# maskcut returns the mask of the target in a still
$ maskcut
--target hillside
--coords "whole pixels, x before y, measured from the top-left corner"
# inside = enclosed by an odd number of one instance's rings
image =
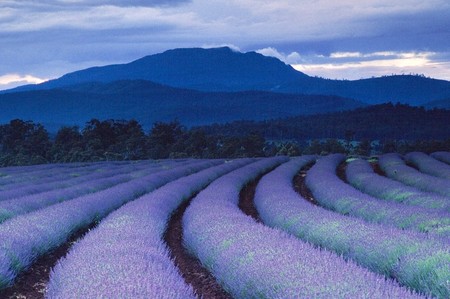
[[[15,118],[30,120],[44,124],[48,130],[53,132],[57,130],[63,125],[76,125],[81,126],[92,118],[103,119],[137,119],[147,131],[155,121],[170,121],[176,119],[188,126],[230,122],[243,119],[255,120],[311,114],[352,109],[363,106],[360,102],[334,96],[298,95],[257,91],[233,92],[204,92],[186,89],[179,89],[141,80],[131,80],[106,83],[84,83],[60,88],[0,94],[0,123],[5,123]]]
[[[288,139],[305,140],[309,139],[336,138],[346,139],[346,135],[350,133],[355,140],[367,139],[372,140],[429,140],[436,139],[441,140],[450,139],[450,131],[447,123],[450,118],[450,110],[432,110],[404,105],[383,104],[360,108],[355,110],[309,116],[301,116],[262,121],[258,122],[252,121],[233,122],[228,124],[207,126],[202,127],[207,133],[212,134],[234,135],[238,132],[243,135],[252,132],[260,132],[265,138],[279,140]]]
[[[198,48],[169,50],[163,53],[147,56],[129,63],[89,68],[64,75],[60,78],[37,85],[29,85],[2,92],[7,93],[29,90],[60,88],[75,84],[91,82],[111,82],[119,80],[146,80],[173,87],[193,89],[206,92],[255,91],[273,91],[285,93],[335,95],[359,100],[368,104],[376,104],[388,102],[399,102],[414,105],[421,105],[431,101],[446,99],[450,98],[450,82],[417,76],[405,75],[391,76],[350,81],[346,80],[334,80],[312,77],[297,71],[276,58],[264,56],[254,52],[242,53],[238,52],[225,48],[204,49]]]
[[[431,109],[436,108],[441,109],[445,109],[450,110],[450,98],[448,98],[446,99],[438,100],[429,102],[424,105],[425,108]]]

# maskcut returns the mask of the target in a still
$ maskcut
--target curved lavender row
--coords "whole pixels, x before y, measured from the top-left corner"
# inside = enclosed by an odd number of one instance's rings
[[[450,164],[450,152],[441,151],[439,152],[435,152],[430,154],[432,157],[447,164]]]
[[[144,160],[137,161],[113,161],[74,163],[62,163],[28,166],[28,171],[24,171],[19,174],[12,174],[4,176],[0,176],[0,189],[5,190],[15,185],[13,188],[18,188],[32,184],[38,184],[44,181],[47,182],[61,180],[62,176],[58,176],[59,174],[55,171],[63,173],[70,177],[78,176],[82,173],[77,173],[77,171],[88,173],[95,170],[102,171],[108,170],[114,168],[118,169],[124,166],[143,165],[164,164],[168,163],[166,161]],[[177,163],[176,161],[170,160],[169,163]],[[22,168],[22,166],[16,166],[12,168]]]
[[[410,152],[404,156],[407,161],[417,167],[420,171],[420,172],[428,174],[434,176],[446,179],[450,179],[450,166],[445,163],[435,159],[422,152]],[[450,185],[450,180],[449,183]]]
[[[68,172],[69,176],[64,176],[64,172],[58,171],[58,169],[50,176],[38,182],[23,182],[20,186],[16,186],[15,184],[6,190],[0,191],[0,201],[13,199],[29,195],[72,186],[76,184],[81,183],[105,176],[110,176],[116,173],[124,173],[129,171],[133,168],[140,169],[144,169],[147,167],[153,167],[147,165],[153,165],[147,163],[117,166],[113,166],[105,163],[105,165],[99,166],[95,166],[95,168],[88,168],[77,173],[77,176],[73,176],[73,171]]]
[[[339,164],[344,160],[345,156],[341,154],[335,154],[320,158],[315,165],[308,171],[305,182],[317,201],[323,206],[327,208],[338,212],[345,215],[350,215],[361,218],[367,221],[375,223],[381,223],[404,229],[410,229],[422,232],[430,232],[438,234],[445,238],[450,238],[450,218],[447,213],[443,212],[433,211],[417,206],[410,206],[394,202],[388,202],[380,200],[363,193],[341,180],[336,174],[336,170]]]
[[[29,171],[14,175],[9,175],[4,177],[0,177],[0,189],[2,192],[8,190],[20,187],[25,186],[31,182],[34,184],[45,183],[55,179],[56,178],[60,179],[65,178],[73,178],[73,175],[80,175],[84,173],[88,173],[92,171],[101,170],[104,166],[115,167],[119,167],[114,165],[110,162],[105,162],[105,164],[103,165],[96,163],[94,164],[84,165],[81,167],[68,167],[64,165],[56,164],[51,164],[45,165],[48,167],[41,167],[41,165],[34,166],[34,168],[29,169]],[[74,173],[77,171],[81,173]]]
[[[111,171],[101,173],[91,176],[89,181],[78,183],[70,187],[62,188],[30,195],[9,200],[0,201],[0,223],[1,223],[8,219],[36,210],[61,202],[90,193],[97,192],[115,185],[129,181],[136,178],[163,170],[159,167],[146,167],[134,167],[132,168],[126,167],[119,169],[111,169]]]
[[[101,219],[109,213],[122,205],[175,179],[222,162],[218,161],[205,162],[193,162],[189,165],[177,167],[171,170],[160,172],[117,185],[111,188],[64,202],[30,213],[16,217],[5,222],[0,225],[0,257],[8,260],[1,260],[0,265],[8,265],[0,275],[0,289],[12,283],[14,277],[21,271],[29,266],[39,256],[65,242],[73,232],[97,220]]]
[[[29,185],[30,183],[35,184],[48,183],[56,178],[60,180],[74,178],[75,175],[82,175],[90,172],[95,171],[101,170],[101,166],[96,165],[83,168],[79,173],[74,173],[77,169],[73,169],[61,167],[56,167],[43,171],[36,171],[34,175],[22,175],[19,177],[7,177],[11,180],[2,180],[2,184],[0,186],[0,193],[14,189],[23,187]]]
[[[417,298],[420,297],[394,282],[358,266],[352,262],[347,262],[341,257],[328,251],[317,249],[281,231],[273,229],[256,222],[250,217],[242,213],[237,206],[240,190],[247,183],[281,161],[273,160],[264,160],[239,169],[215,181],[195,197],[183,216],[184,240],[187,247],[216,278],[221,285],[235,298]]]
[[[64,165],[60,163],[55,163],[53,164],[44,164],[25,166],[18,166],[0,167],[0,185],[11,180],[21,179],[21,175],[25,175],[29,177],[35,177],[34,172],[39,172],[48,171],[56,167],[63,167]]]
[[[228,172],[251,162],[252,158],[234,161],[210,168],[172,182],[125,205],[112,213],[101,222],[98,227],[91,231],[79,242],[72,247],[68,255],[53,268],[48,286],[47,298],[136,298],[137,293],[140,298],[195,298],[192,288],[186,284],[171,259],[163,238],[170,216],[182,202],[203,188],[218,177]]]
[[[429,209],[439,209],[443,211],[450,212],[450,202],[447,198],[434,193],[424,192],[412,187],[403,184],[399,182],[377,174],[366,160],[357,159],[348,163],[346,170],[346,178],[351,185],[359,190],[372,196],[390,201],[399,202],[409,205],[414,205],[423,207]]]
[[[360,219],[346,216],[321,208],[310,203],[295,192],[292,187],[293,178],[301,168],[311,161],[311,157],[301,157],[282,165],[262,178],[257,187],[255,197],[255,205],[263,222],[268,225],[285,231],[303,240],[330,250],[351,259],[370,270],[384,275],[388,278],[395,277],[400,283],[425,294],[430,294],[437,297],[446,298],[450,296],[450,286],[446,285],[450,272],[450,246],[438,240],[433,239],[424,234],[368,223]]]
[[[406,165],[405,163],[399,155],[391,153],[380,156],[378,162],[381,169],[385,172],[387,176],[410,186],[426,191],[437,193],[445,196],[450,197],[450,185],[448,180],[431,176],[420,172],[413,168]]]

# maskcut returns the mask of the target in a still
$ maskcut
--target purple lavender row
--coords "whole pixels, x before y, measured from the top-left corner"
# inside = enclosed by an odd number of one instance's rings
[[[450,184],[448,180],[431,176],[420,172],[413,168],[406,165],[400,155],[391,153],[380,156],[378,162],[380,167],[386,174],[389,177],[405,184],[419,189],[424,191],[433,192],[450,198]]]
[[[4,168],[0,168],[0,186],[13,183],[19,183],[25,181],[30,181],[39,180],[43,177],[46,177],[50,175],[55,171],[62,169],[69,172],[78,169],[80,170],[86,168],[91,167],[98,168],[100,163],[92,163],[79,165],[75,167],[71,164],[66,164],[58,163],[56,164],[47,164],[28,166],[20,166],[8,167],[8,172]]]
[[[386,200],[403,203],[403,204],[419,206],[429,209],[440,210],[450,212],[450,202],[448,198],[433,193],[421,191],[415,188],[403,184],[399,182],[377,174],[366,160],[357,159],[348,163],[346,170],[346,178],[351,185],[361,191],[375,197]]]
[[[431,154],[432,157],[447,164],[450,164],[450,152],[441,151],[439,152],[435,152]]]
[[[61,298],[168,298],[195,298],[192,288],[185,283],[178,270],[171,260],[169,250],[164,242],[163,237],[170,216],[181,203],[202,189],[208,184],[220,176],[253,161],[253,159],[241,159],[210,168],[174,181],[125,205],[108,216],[98,226],[72,247],[68,255],[53,268],[47,290],[46,298],[56,299]]]
[[[284,160],[265,160],[244,167],[218,179],[195,197],[183,216],[184,241],[188,248],[216,278],[219,283],[235,298],[420,298],[420,296],[399,285],[394,281],[385,278],[344,259],[338,255],[328,251],[319,249],[279,230],[270,228],[257,222],[240,211],[237,205],[241,188],[250,181]]]
[[[103,218],[108,214],[122,205],[173,180],[208,167],[222,163],[221,161],[201,161],[160,172],[126,182],[105,190],[60,203],[40,210],[16,217],[0,224],[0,289],[12,284],[17,274],[31,265],[36,258],[65,242],[75,231]]]
[[[144,163],[140,164],[135,164],[128,166],[116,166],[112,167],[106,164],[101,168],[88,169],[85,173],[79,172],[77,176],[71,176],[65,177],[61,174],[62,178],[59,178],[59,172],[55,171],[53,176],[46,180],[40,181],[39,183],[23,182],[24,186],[2,191],[0,191],[0,202],[5,200],[16,199],[26,196],[63,188],[71,187],[71,186],[95,179],[110,176],[116,174],[125,173],[131,171],[133,168],[138,170],[158,166],[158,164],[151,164]]]
[[[32,175],[24,175],[15,178],[17,179],[4,184],[0,186],[0,193],[3,193],[12,189],[22,188],[23,187],[32,184],[34,185],[43,184],[57,180],[63,180],[81,176],[87,174],[98,171],[103,171],[109,167],[117,168],[117,166],[111,166],[108,162],[103,165],[91,165],[86,167],[78,168],[59,167],[55,166],[54,168],[48,170],[42,171],[37,171]]]
[[[1,189],[5,189],[7,184],[20,184],[25,185],[31,182],[36,183],[40,182],[43,180],[48,180],[52,177],[54,178],[60,174],[59,179],[63,173],[70,176],[80,176],[80,172],[84,173],[98,169],[98,170],[102,170],[110,168],[118,168],[127,165],[146,164],[150,165],[155,163],[160,164],[162,163],[158,161],[148,160],[142,160],[138,161],[116,161],[80,163],[63,163],[39,165],[24,167],[12,167],[17,169],[26,168],[26,171],[19,171],[14,174],[5,174],[5,176],[0,176],[0,183]],[[0,167],[0,173],[3,171]]]
[[[8,219],[61,202],[90,193],[97,192],[113,186],[122,183],[162,170],[161,168],[155,167],[143,167],[143,169],[127,166],[120,169],[115,169],[113,168],[108,172],[99,173],[91,176],[89,180],[77,183],[72,186],[34,194],[9,200],[0,201],[0,223],[1,223]]]
[[[68,180],[77,179],[77,178],[82,179],[84,176],[96,173],[105,172],[110,172],[116,169],[117,170],[127,168],[151,166],[158,164],[153,162],[143,161],[144,162],[116,165],[110,162],[96,163],[92,165],[80,168],[56,167],[50,171],[43,172],[39,174],[39,178],[34,179],[25,177],[21,180],[16,182],[4,185],[0,187],[0,199],[8,199],[14,196],[14,190],[18,189],[25,190],[30,190],[31,193],[34,189],[49,183],[55,183],[59,182],[63,184],[67,184]],[[13,194],[11,196],[8,191]]]
[[[28,183],[33,182],[38,182],[42,180],[45,180],[55,175],[55,172],[59,172],[66,173],[67,177],[72,173],[72,169],[56,166],[49,168],[41,169],[40,165],[35,167],[36,169],[31,170],[28,172],[17,174],[5,174],[2,176],[0,176],[0,190],[8,190],[9,186],[13,185],[22,186]]]
[[[439,235],[443,238],[450,238],[450,218],[447,212],[433,211],[417,206],[410,206],[394,202],[386,202],[370,196],[354,188],[340,179],[335,172],[338,166],[346,157],[341,154],[333,154],[319,159],[315,165],[308,171],[305,182],[317,201],[323,206],[327,208],[345,215],[349,215],[361,218],[369,222],[377,223],[394,226],[403,229],[410,229],[422,232],[428,232]]]
[[[56,167],[60,167],[64,164],[60,163],[54,163],[52,164],[44,164],[25,166],[16,166],[0,167],[0,178],[4,179],[2,178],[9,176],[14,176],[22,174],[30,174],[35,171],[42,171],[51,169]]]
[[[292,183],[294,177],[302,167],[311,162],[312,158],[307,156],[294,159],[287,163],[282,165],[262,178],[257,187],[255,197],[255,205],[261,218],[266,225],[283,230],[303,240],[335,252],[354,261],[360,265],[383,275],[388,279],[393,276],[402,284],[424,294],[441,298],[450,298],[450,286],[446,283],[450,275],[450,246],[437,239],[431,238],[425,234],[402,230],[386,226],[368,223],[360,219],[346,216],[313,205],[293,190]]]
[[[416,167],[422,172],[430,175],[446,179],[450,179],[450,165],[435,159],[427,154],[420,152],[412,152],[405,155],[406,161],[412,164]],[[449,183],[450,185],[450,180]]]

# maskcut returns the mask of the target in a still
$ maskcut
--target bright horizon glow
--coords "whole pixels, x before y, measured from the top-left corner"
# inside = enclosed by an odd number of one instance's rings
[[[48,80],[49,79],[40,78],[30,75],[10,74],[6,74],[1,76],[0,77],[0,90],[3,90],[8,89],[27,84],[39,84],[44,82]]]

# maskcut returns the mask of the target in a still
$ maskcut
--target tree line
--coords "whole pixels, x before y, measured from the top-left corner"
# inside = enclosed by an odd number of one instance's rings
[[[60,128],[52,138],[42,124],[16,119],[0,126],[0,166],[26,165],[47,163],[153,159],[180,158],[226,158],[257,157],[281,155],[323,154],[340,152],[350,154],[369,155],[373,153],[394,152],[402,153],[417,150],[425,152],[431,152],[441,150],[450,150],[450,139],[444,140],[422,140],[410,141],[390,139],[375,144],[368,139],[362,139],[354,143],[355,131],[348,130],[342,139],[333,138],[305,140],[268,140],[261,131],[241,128],[234,134],[213,133],[203,128],[187,128],[177,121],[154,123],[148,134],[136,120],[103,120],[93,119],[86,123],[83,129],[76,126],[67,126]]]

